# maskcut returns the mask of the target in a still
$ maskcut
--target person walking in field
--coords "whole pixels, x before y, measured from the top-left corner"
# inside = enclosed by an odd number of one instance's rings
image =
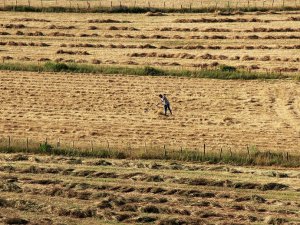
[[[169,111],[172,116],[172,111],[170,107],[170,103],[165,94],[164,95],[160,94],[159,96],[164,107],[164,112],[165,116],[167,116],[167,112],[169,109]]]

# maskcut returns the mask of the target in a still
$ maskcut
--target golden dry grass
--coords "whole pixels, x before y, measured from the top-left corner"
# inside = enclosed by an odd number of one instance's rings
[[[160,17],[149,17],[144,15],[120,14],[115,15],[107,14],[71,14],[15,13],[1,12],[1,28],[0,32],[1,40],[0,58],[5,62],[12,61],[24,62],[31,61],[47,61],[107,64],[128,65],[132,66],[137,65],[167,66],[177,68],[209,68],[219,64],[226,64],[247,70],[284,72],[294,74],[300,71],[299,65],[300,59],[299,50],[300,46],[298,42],[300,38],[299,21],[291,21],[291,17],[297,17],[297,15],[287,13],[277,14],[264,14],[260,15],[250,14],[225,17],[212,14],[172,14]],[[186,19],[204,19],[233,20],[237,22],[211,22],[181,23],[176,21]],[[248,21],[255,19],[261,22],[238,22],[242,19]],[[112,23],[106,20],[115,20]]]
[[[0,75],[1,104],[0,115],[0,128],[2,135],[23,138],[28,137],[36,141],[42,141],[47,137],[50,143],[55,144],[59,138],[65,143],[71,144],[73,140],[87,141],[92,140],[99,144],[106,146],[108,139],[111,147],[146,146],[162,148],[164,144],[169,148],[181,149],[179,148],[200,149],[206,142],[208,151],[215,150],[222,148],[226,151],[230,148],[234,151],[246,151],[246,145],[254,145],[263,150],[299,152],[300,118],[299,82],[293,81],[226,81],[218,80],[163,77],[140,77],[120,75],[114,76],[84,74],[9,72],[2,71]],[[168,95],[174,112],[173,116],[166,117],[162,115],[162,106],[155,106],[160,101],[158,93],[164,93]]]

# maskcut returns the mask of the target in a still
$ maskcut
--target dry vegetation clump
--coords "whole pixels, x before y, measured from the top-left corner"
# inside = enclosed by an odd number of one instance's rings
[[[299,69],[295,67],[275,67],[273,70],[276,72],[280,72],[278,73],[285,72],[290,72],[288,73],[296,72],[300,71],[300,69]]]
[[[0,42],[0,45],[3,46],[7,45],[8,46],[32,46],[47,47],[52,45],[45,43],[42,42],[40,43],[28,42],[30,43],[22,42],[9,41],[7,42]]]
[[[243,61],[252,61],[256,60],[256,57],[253,57],[248,55],[244,55],[241,59]]]
[[[290,46],[279,46],[279,48],[286,49],[300,49],[300,45],[294,45]]]
[[[245,30],[245,32],[300,32],[300,28],[267,28],[257,27],[259,28],[254,28],[249,30]]]
[[[2,61],[11,60],[15,59],[14,58],[10,56],[2,56],[1,59],[2,57]]]
[[[95,34],[87,34],[83,33],[85,34],[80,34],[79,37],[99,37],[99,35],[94,33]],[[75,35],[74,34],[74,36],[75,36]]]
[[[32,59],[28,57],[20,57],[19,60],[22,61],[32,61]]]
[[[110,30],[124,30],[135,31],[139,31],[139,29],[132,27],[121,27],[111,26],[107,29]]]
[[[4,28],[13,29],[19,29],[28,28],[23,24],[0,24],[0,27]]]
[[[25,35],[25,33],[21,31],[17,31],[16,34],[16,35],[20,36]]]
[[[86,51],[72,51],[64,50],[60,49],[62,50],[57,50],[56,54],[61,54],[76,55],[89,55],[91,54]]]
[[[264,56],[260,58],[259,59],[259,60],[264,61],[271,61],[271,57],[269,56]]]
[[[30,36],[44,36],[46,35],[42,32],[40,31],[37,31],[33,32],[29,32],[25,35]]]
[[[1,30],[0,35],[4,36],[11,35],[10,33],[3,31],[2,32]]]
[[[88,30],[97,30],[100,29],[96,26],[90,26],[89,25]]]
[[[300,17],[290,17],[286,20],[289,21],[300,21]]]
[[[45,62],[52,61],[48,58],[41,58],[37,60],[40,62]]]
[[[76,29],[76,27],[74,26],[67,26],[55,25],[51,25],[46,27],[48,29],[61,29],[65,30]]]
[[[257,65],[251,65],[247,67],[249,70],[257,70],[261,68]]]
[[[87,21],[89,22],[87,23],[132,23],[129,21],[119,20],[105,19],[99,20],[101,19],[92,19]]]
[[[73,34],[58,32],[51,32],[53,33],[49,33],[48,36],[61,37],[75,37],[75,35]]]

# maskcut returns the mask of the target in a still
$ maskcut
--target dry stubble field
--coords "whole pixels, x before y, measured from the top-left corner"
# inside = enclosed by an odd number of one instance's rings
[[[105,75],[53,73],[12,72],[2,71],[0,75],[1,104],[0,115],[2,135],[23,138],[28,137],[39,142],[47,138],[53,145],[59,138],[69,143],[73,140],[95,140],[99,144],[106,145],[107,139],[111,146],[127,147],[128,145],[135,146],[161,147],[165,144],[169,148],[179,149],[180,147],[192,149],[201,148],[205,141],[209,150],[213,149],[217,150],[222,147],[226,150],[230,148],[235,151],[241,150],[246,151],[246,145],[255,146],[262,150],[282,151],[299,152],[300,118],[299,82],[290,80],[256,81],[235,81],[188,78]],[[173,116],[166,117],[162,115],[162,106],[156,106],[160,101],[157,93],[165,93],[169,96],[174,112]]]
[[[81,143],[104,145],[109,141],[111,148],[120,147],[126,150],[128,146],[154,148],[166,145],[168,149],[186,148],[199,150],[205,142],[208,151],[220,150],[246,151],[246,145],[279,152],[299,153],[300,123],[299,80],[219,80],[187,78],[89,74],[19,72],[0,71],[0,129],[2,137],[12,136],[12,140],[29,138],[33,141],[44,141],[46,137],[51,145],[59,139],[64,143],[70,143],[76,139],[75,148]],[[234,167],[222,165],[194,164],[185,162],[99,159],[33,155],[0,154],[0,224],[87,224],[154,223],[162,225],[195,224],[299,224],[300,195],[299,169]],[[1,26],[0,55],[4,62],[43,62],[47,61],[134,66],[139,65],[164,66],[178,68],[214,68],[221,63],[249,70],[290,72],[291,78],[299,72],[299,22],[297,13],[236,15],[228,17],[205,14],[172,14],[161,17],[148,17],[144,15],[74,14],[1,13]],[[157,107],[159,93],[167,93],[175,115],[167,117],[161,115],[162,107]]]
[[[94,64],[137,66],[149,65],[163,67],[198,69],[213,69],[222,64],[234,66],[242,70],[247,70],[265,72],[281,72],[293,74],[299,73],[300,51],[300,17],[298,12],[260,13],[237,14],[230,16],[224,16],[216,14],[170,14],[163,16],[147,16],[143,14],[99,14],[39,13],[1,12],[0,23],[0,58],[5,62],[45,62],[49,61]]]
[[[164,161],[149,161],[82,159],[33,155],[0,154],[0,192],[0,221],[4,224],[57,224],[150,224],[168,225],[199,224],[283,224],[296,225],[300,223],[300,194],[300,175],[299,170],[291,169],[253,168],[168,162]]]

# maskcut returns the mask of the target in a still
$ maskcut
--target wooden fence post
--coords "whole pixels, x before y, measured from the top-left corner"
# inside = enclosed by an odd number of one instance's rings
[[[274,6],[274,0],[272,0],[272,9]]]
[[[231,159],[233,155],[232,152],[231,148],[229,148]]]
[[[287,151],[286,156],[287,161],[289,161],[289,153]]]
[[[61,147],[60,146],[60,137],[57,142],[57,148]]]
[[[164,8],[166,8],[166,3],[164,1]]]
[[[94,149],[93,142],[92,140],[90,141],[91,145],[91,151],[95,150]]]
[[[246,146],[247,150],[247,156],[250,157],[250,150],[248,145]]]
[[[107,147],[109,151],[110,149],[110,145],[108,139],[107,141]]]
[[[31,4],[30,0],[28,0],[28,5],[30,8]]]
[[[222,157],[223,150],[221,146],[220,153],[220,159],[221,161]]]
[[[248,8],[250,8],[250,0],[248,0],[247,4],[248,2]]]
[[[12,147],[11,146],[11,138],[12,137],[8,136],[8,148]]]
[[[120,8],[122,8],[122,2],[120,0]]]
[[[26,141],[26,150],[28,153],[29,147],[29,140],[27,136]]]
[[[111,9],[113,6],[113,4],[111,0]]]
[[[203,149],[203,154],[205,158],[206,155],[206,144],[204,142]]]
[[[167,156],[167,152],[165,144],[164,146],[164,158],[168,157]]]
[[[190,3],[190,11],[192,11],[192,3]]]
[[[285,7],[285,0],[283,0],[282,5],[282,7]]]

